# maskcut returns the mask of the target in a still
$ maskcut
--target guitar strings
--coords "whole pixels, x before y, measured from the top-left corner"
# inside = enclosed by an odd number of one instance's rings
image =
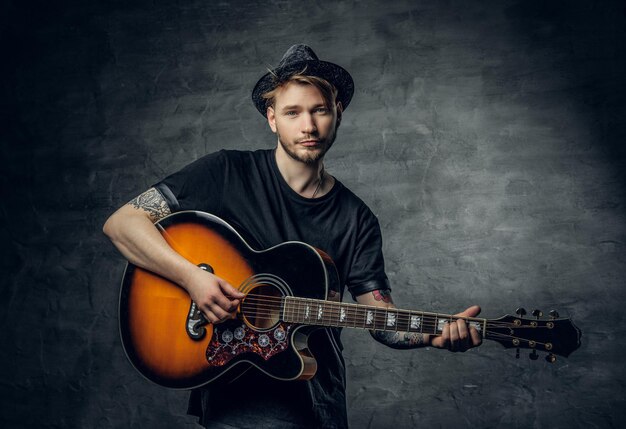
[[[249,310],[257,310],[253,317],[256,320],[260,321],[265,320],[278,322],[282,308],[279,306],[267,306],[260,312],[255,304],[251,306],[247,306]],[[508,334],[491,330],[495,327],[491,322],[487,322],[488,327],[485,331],[484,336],[487,339],[495,340],[496,339],[518,340],[521,342],[529,343],[533,341],[537,345],[546,345],[542,342],[528,339],[516,335]],[[443,334],[437,330],[438,323],[426,322],[422,325],[420,333],[424,333],[423,330],[427,330],[426,334],[438,336]],[[525,328],[537,329],[540,328],[548,328],[546,327],[536,327],[528,326],[526,327],[516,326],[516,329]],[[333,323],[324,323],[324,320],[318,320],[321,327],[326,325],[333,326]],[[352,328],[370,329],[365,326],[357,326],[355,319]],[[265,302],[261,298],[259,302]],[[296,310],[302,310],[300,307]],[[412,333],[417,331],[408,331]]]
[[[266,316],[272,314],[279,314],[283,311],[283,307],[257,305],[253,304],[241,304],[245,312],[255,312],[256,316]],[[503,328],[528,329],[549,329],[548,327],[542,326],[519,326],[509,323],[496,323],[487,321],[487,323],[490,327],[494,328],[498,327]],[[455,317],[451,319],[447,317],[439,317],[435,322],[435,318],[427,318],[421,322],[425,326],[431,324],[433,327],[442,321],[459,320],[467,320],[461,317]],[[342,323],[344,320],[347,326],[366,319],[361,315],[356,315],[346,312],[343,316]],[[303,309],[292,309],[285,312],[285,316],[298,320],[302,319]],[[326,318],[339,319],[341,313],[334,310],[330,310],[326,309]],[[396,325],[409,324],[411,319],[401,314],[396,319]],[[374,315],[372,319],[384,319],[384,315],[379,313],[378,315]],[[379,321],[384,323],[384,320]]]
[[[242,307],[249,311],[256,310],[257,316],[261,315],[263,310],[270,312],[274,311],[279,313],[284,310],[282,305],[273,305],[274,303],[265,304],[263,299],[251,300],[246,300],[242,303]],[[422,325],[437,325],[440,321],[463,320],[471,322],[477,319],[445,315],[440,315],[436,317],[425,315]],[[379,314],[390,312],[397,313],[397,324],[404,324],[409,323],[410,319],[415,314],[402,314],[403,310],[395,309],[387,310],[376,307],[378,314],[374,315],[374,319],[384,318],[384,314]],[[527,329],[551,329],[546,326],[527,326],[516,325],[512,323],[502,322],[487,321],[488,325],[493,328],[499,327],[504,328]],[[351,325],[350,321],[355,322],[364,318],[362,315],[351,314],[349,309],[344,307],[344,316],[343,320],[347,320],[346,324]],[[295,317],[296,319],[300,318],[306,310],[301,307],[292,307],[285,310],[287,316]],[[339,318],[340,314],[341,308],[326,307],[324,310],[327,317],[335,317]],[[313,313],[318,309],[313,308]]]
[[[339,317],[343,307],[346,326],[353,325],[357,328],[357,322],[364,317],[354,314],[350,314],[350,309],[354,313],[360,310],[355,308],[353,304],[348,304],[336,302],[301,298],[289,297],[297,301],[290,303],[290,308],[285,308],[285,296],[277,296],[249,293],[242,302],[242,308],[247,311],[256,310],[256,318],[274,319],[283,309],[290,316],[298,319],[305,310],[301,305],[313,305],[322,306],[325,313],[331,317]],[[381,307],[365,306],[375,312],[374,319],[384,325],[384,315],[379,312],[397,314],[396,326],[402,324],[409,326],[410,317],[418,316],[409,310],[397,309],[386,309]],[[421,326],[428,329],[437,327],[440,320],[450,321],[463,319],[469,322],[483,321],[487,319],[469,318],[440,314],[418,313],[422,319]],[[520,326],[510,322],[486,321],[490,328],[541,329],[548,328],[545,326]],[[322,325],[325,320],[319,320]],[[266,310],[262,314],[261,310]]]
[[[501,339],[516,339],[527,342],[534,341],[519,336],[493,331],[488,327],[485,332],[485,338],[490,339],[500,338]],[[258,313],[254,316],[256,320],[264,320],[277,321],[279,318],[280,309],[276,307],[277,308],[273,308],[274,313],[270,314],[265,313],[265,314]],[[441,333],[434,327],[439,326],[435,323],[424,323],[421,330],[423,330],[425,326],[428,331],[427,334],[434,335],[441,335]],[[328,325],[333,327],[332,323],[325,324],[323,320],[318,320],[320,321],[319,325],[322,326]],[[370,329],[364,326],[358,326],[355,324],[351,327],[357,328]],[[542,345],[543,343],[539,341],[535,341],[536,344]],[[408,331],[412,333],[417,331]]]
[[[284,300],[284,296],[272,296],[253,294],[248,294],[241,304],[244,305],[247,303],[258,306],[256,308],[283,311]],[[318,302],[316,305],[320,305],[324,307],[325,313],[334,316],[339,316],[342,308],[345,310],[345,319],[353,319],[356,315],[350,314],[351,304],[329,302]],[[387,309],[380,307],[370,307],[374,312],[389,312],[398,314],[397,320],[405,323],[409,321],[411,316],[418,316],[409,310],[397,309]],[[451,320],[481,321],[486,319],[469,318],[440,314],[435,314],[431,316],[428,314],[423,314],[424,319]],[[544,326],[519,326],[509,322],[486,321],[492,327],[496,327],[522,329],[529,329],[548,328]],[[303,303],[302,302],[290,303],[291,307],[288,309],[291,316],[296,316],[296,313],[304,312],[305,308],[301,307]],[[424,320],[424,325],[429,320]],[[379,318],[382,315],[378,314]]]
[[[545,345],[546,343],[530,339],[515,335],[502,333],[503,332],[494,331],[488,328],[484,334],[484,338],[492,340],[500,339],[505,340],[518,340],[521,342],[529,343],[534,341],[535,345]],[[271,321],[276,322],[280,321],[277,313],[275,314],[261,315],[257,314],[253,317],[255,321]],[[407,332],[412,332],[437,336],[442,335],[442,332],[435,330],[426,332],[409,331]],[[335,325],[321,321],[319,324],[314,324],[312,325],[334,327]],[[350,326],[353,328],[370,330],[370,328],[365,326],[358,326]],[[424,324],[424,327],[429,328],[434,328],[437,324]],[[399,333],[403,331],[395,331]],[[290,323],[288,321],[281,320]]]

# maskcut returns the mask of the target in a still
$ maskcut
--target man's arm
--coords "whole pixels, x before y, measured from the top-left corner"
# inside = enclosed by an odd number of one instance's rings
[[[427,346],[431,346],[437,348],[444,348],[456,352],[463,352],[473,347],[479,346],[483,340],[477,330],[473,327],[468,327],[464,320],[457,320],[456,322],[446,323],[441,336],[437,336],[419,333],[402,331],[394,332],[375,330],[371,330],[370,333],[375,340],[389,347],[399,349],[407,349]],[[357,296],[357,302],[361,304],[389,308],[395,308],[390,290],[375,290],[371,292]],[[480,311],[480,307],[474,306],[467,309],[464,312],[454,315],[462,317],[474,317],[478,315]]]
[[[162,196],[156,189],[151,188],[120,208],[106,221],[103,230],[117,248],[131,263],[167,278],[185,289],[211,322],[216,323],[231,318],[244,295],[222,279],[201,269],[181,256],[170,247],[154,225],[157,221],[170,214],[171,210]]]

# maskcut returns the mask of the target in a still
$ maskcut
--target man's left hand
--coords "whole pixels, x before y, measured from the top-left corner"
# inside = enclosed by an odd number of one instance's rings
[[[442,335],[435,337],[431,336],[430,346],[437,348],[444,348],[454,352],[464,352],[471,348],[479,346],[482,342],[482,338],[479,332],[473,326],[469,326],[463,319],[444,324]],[[458,317],[475,317],[479,314],[481,310],[479,306],[475,305],[462,312],[454,315]]]

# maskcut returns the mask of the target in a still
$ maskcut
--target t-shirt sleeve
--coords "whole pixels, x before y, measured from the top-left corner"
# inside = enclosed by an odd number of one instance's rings
[[[379,223],[377,219],[371,211],[367,209],[363,218],[359,223],[357,231],[356,243],[353,261],[347,281],[347,286],[354,300],[358,296],[374,290],[390,290],[389,282],[384,267],[384,260],[382,250],[382,236]]]
[[[222,151],[204,156],[153,185],[163,196],[172,212],[187,210],[197,210],[212,213],[219,213],[222,203],[224,182],[227,169],[226,152]]]

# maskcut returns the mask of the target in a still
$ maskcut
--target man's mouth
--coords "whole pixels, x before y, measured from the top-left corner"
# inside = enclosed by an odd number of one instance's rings
[[[318,145],[321,142],[318,140],[305,140],[298,143],[306,147],[310,147]]]

